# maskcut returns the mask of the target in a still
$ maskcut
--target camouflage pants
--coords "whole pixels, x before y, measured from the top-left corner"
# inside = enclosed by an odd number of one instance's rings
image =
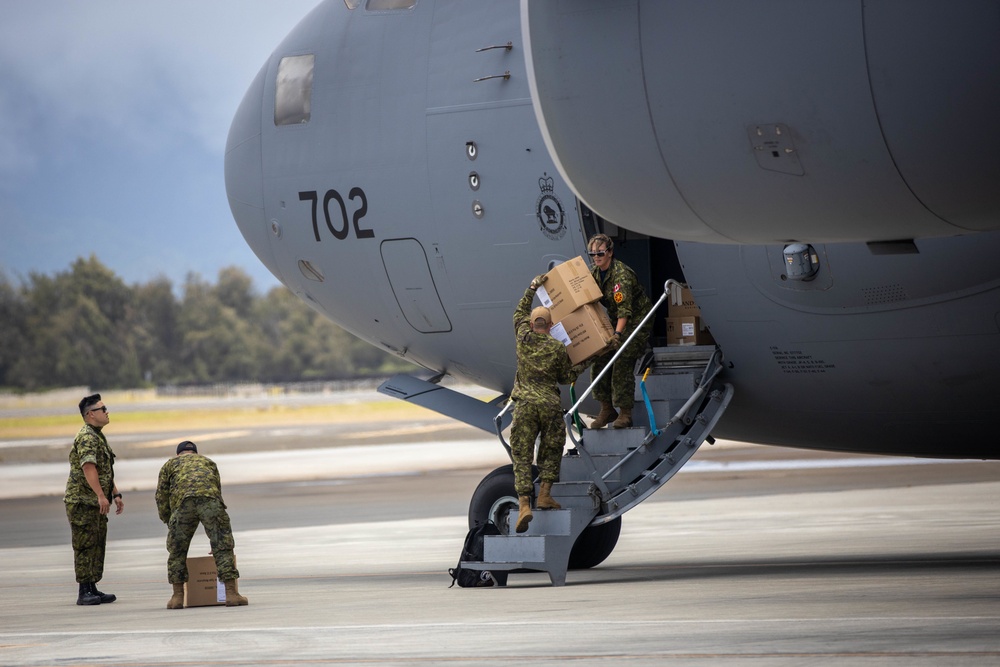
[[[561,409],[557,408],[537,407],[526,400],[520,400],[515,403],[510,439],[513,457],[515,481],[515,489],[518,495],[531,495],[533,491],[533,478],[531,469],[536,437],[541,435],[537,458],[540,479],[544,482],[558,482],[562,455],[566,439],[565,426]]]
[[[170,515],[166,544],[168,552],[167,572],[169,584],[184,583],[189,579],[186,561],[190,543],[200,523],[203,525],[210,542],[220,581],[226,581],[239,578],[239,573],[235,565],[234,542],[230,520],[224,504],[220,498],[200,497],[184,498],[179,508]]]
[[[96,583],[102,579],[106,549],[108,516],[100,514],[99,507],[94,505],[67,503],[66,510],[71,529],[71,536],[74,553],[74,569],[77,583]]]
[[[593,394],[595,398],[603,403],[609,403],[620,408],[632,408],[635,400],[635,363],[645,352],[649,334],[648,323],[623,352],[615,362],[611,371],[603,376],[599,382],[595,385]],[[614,353],[610,353],[597,358],[594,362],[591,371],[591,381],[606,367]],[[631,333],[623,334],[623,341]]]

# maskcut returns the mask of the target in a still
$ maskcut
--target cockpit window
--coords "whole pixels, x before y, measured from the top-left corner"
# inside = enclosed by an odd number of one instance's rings
[[[279,63],[276,80],[274,122],[276,126],[303,124],[309,122],[311,115],[311,96],[315,55],[306,55],[283,57]]]
[[[380,11],[395,10],[410,9],[415,6],[417,0],[367,0],[366,5],[366,9],[370,11]]]

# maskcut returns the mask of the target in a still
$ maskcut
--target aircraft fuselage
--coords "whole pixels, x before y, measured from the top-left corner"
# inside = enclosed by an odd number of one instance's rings
[[[1000,141],[995,121],[977,133],[962,125],[955,143],[926,132],[954,126],[963,117],[946,104],[919,101],[892,84],[904,66],[884,40],[892,11],[827,2],[791,3],[800,29],[788,50],[748,28],[745,3],[616,2],[542,3],[418,1],[403,9],[348,9],[343,0],[327,0],[310,13],[276,50],[250,87],[233,121],[226,152],[226,185],[234,218],[257,257],[295,294],[348,331],[437,374],[447,374],[507,395],[516,369],[511,312],[532,277],[585,252],[586,236],[599,228],[618,238],[616,254],[638,270],[655,302],[667,277],[688,282],[726,362],[725,377],[736,392],[714,435],[738,440],[834,450],[946,457],[1000,458],[990,433],[1000,371],[1000,206],[995,189]],[[909,54],[948,4],[927,2],[913,13],[905,3],[890,6],[911,17],[905,35],[892,37]],[[986,69],[983,82],[966,76],[979,102],[969,121],[1000,115],[997,68]],[[946,62],[942,72],[959,70],[970,52],[989,63],[998,53],[993,31],[973,30],[964,54]],[[793,275],[785,251],[792,242],[805,245],[817,260],[808,279]],[[942,30],[950,40],[981,10],[988,15],[997,3],[973,4]],[[715,26],[718,30],[703,52],[683,50]],[[685,42],[657,42],[657,35],[689,36]],[[727,47],[724,36],[740,33],[744,39]],[[832,52],[812,42],[828,38]],[[772,135],[755,140],[758,125]]]

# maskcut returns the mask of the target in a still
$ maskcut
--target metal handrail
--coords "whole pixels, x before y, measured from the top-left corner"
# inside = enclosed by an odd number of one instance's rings
[[[570,409],[564,417],[571,440],[578,449],[583,449],[582,442],[577,440],[572,433],[571,422],[572,416],[579,408],[585,399],[591,394],[601,378],[612,369],[614,363],[624,350],[632,341],[641,329],[668,297],[672,286],[675,286],[678,290],[682,288],[683,284],[673,279],[668,279],[664,284],[664,292],[628,338],[619,348],[599,374],[594,378],[587,389]]]
[[[509,399],[502,409],[494,419],[496,432],[501,443],[505,449],[513,464],[513,455],[511,446],[506,442],[502,434],[502,419],[505,413],[509,411],[514,404],[513,399]]]

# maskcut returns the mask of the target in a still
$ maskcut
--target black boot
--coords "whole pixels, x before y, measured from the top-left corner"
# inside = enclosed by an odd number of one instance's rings
[[[98,596],[102,604],[114,602],[116,600],[116,596],[113,594],[107,594],[99,591],[96,587],[96,582],[90,584],[90,592],[94,595]]]
[[[79,583],[79,592],[76,604],[79,605],[97,605],[101,604],[101,597],[91,591],[93,584],[89,583]]]

